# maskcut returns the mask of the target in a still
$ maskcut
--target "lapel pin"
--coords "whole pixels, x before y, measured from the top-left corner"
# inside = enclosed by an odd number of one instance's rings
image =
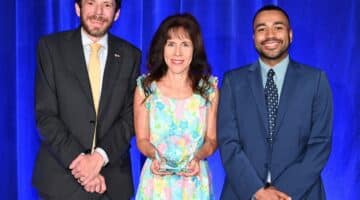
[[[116,53],[113,55],[118,58],[120,57],[120,55]]]

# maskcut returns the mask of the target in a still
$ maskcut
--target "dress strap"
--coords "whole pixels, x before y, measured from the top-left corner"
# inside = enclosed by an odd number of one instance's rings
[[[154,82],[148,87],[144,88],[144,82],[145,78],[149,75],[145,74],[141,74],[136,80],[137,86],[138,87],[140,92],[146,100],[144,102],[147,109],[150,109],[151,103],[150,104],[151,95],[152,93],[153,94],[155,90],[156,84],[154,84]],[[146,97],[145,90],[147,94],[150,94]]]
[[[211,85],[211,86],[208,91],[209,101],[211,102],[215,96],[215,93],[218,86],[218,78],[215,76],[211,76],[209,77],[209,81]]]

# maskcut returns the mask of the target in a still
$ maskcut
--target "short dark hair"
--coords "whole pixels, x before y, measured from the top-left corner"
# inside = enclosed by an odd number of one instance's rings
[[[273,10],[281,12],[287,19],[289,26],[290,27],[291,27],[290,25],[290,21],[289,16],[285,10],[280,7],[275,5],[269,4],[270,5],[266,5],[257,10],[253,18],[252,22],[253,26],[256,18],[259,14],[260,13],[264,11],[269,11]]]
[[[116,9],[114,10],[117,10],[121,8],[121,6],[122,0],[115,0],[116,5]],[[80,8],[81,6],[81,1],[83,0],[75,0],[75,4],[76,2],[79,6]]]
[[[193,56],[188,74],[191,81],[191,85],[194,93],[200,94],[208,103],[209,97],[207,91],[212,86],[209,80],[211,72],[211,68],[208,62],[201,33],[200,25],[199,24],[194,16],[188,13],[183,14],[177,14],[170,16],[163,20],[154,35],[152,39],[148,55],[148,60],[147,65],[149,74],[143,82],[143,87],[145,90],[145,96],[148,97],[153,92],[148,89],[153,81],[159,81],[166,73],[168,68],[164,59],[164,50],[166,42],[170,37],[171,31],[176,31],[182,28],[189,37],[193,44]]]

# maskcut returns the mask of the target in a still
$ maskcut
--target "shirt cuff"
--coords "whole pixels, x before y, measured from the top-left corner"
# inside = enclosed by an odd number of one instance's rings
[[[109,159],[106,152],[102,149],[103,148],[98,147],[94,150],[97,152],[101,155],[104,161],[103,166],[106,166],[109,161]]]

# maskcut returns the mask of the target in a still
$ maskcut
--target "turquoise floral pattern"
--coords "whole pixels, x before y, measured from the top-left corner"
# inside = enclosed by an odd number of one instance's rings
[[[153,82],[149,88],[152,93],[145,101],[145,105],[149,113],[150,141],[158,150],[161,156],[166,159],[168,167],[175,173],[184,170],[189,162],[193,158],[194,154],[203,144],[206,130],[206,119],[209,103],[197,93],[187,98],[183,99],[176,99],[164,96],[156,87],[156,82]],[[136,196],[136,200],[167,200],[190,199],[205,200],[214,199],[210,178],[208,163],[204,160],[200,161],[200,171],[199,175],[192,177],[186,177],[175,175],[161,176],[153,175],[150,169],[151,159],[146,159],[141,173],[140,182]],[[215,90],[213,89],[217,87],[217,78],[211,75],[210,81],[213,85],[208,91],[210,102]],[[138,87],[143,91],[142,82],[146,75],[142,75],[137,80]]]

